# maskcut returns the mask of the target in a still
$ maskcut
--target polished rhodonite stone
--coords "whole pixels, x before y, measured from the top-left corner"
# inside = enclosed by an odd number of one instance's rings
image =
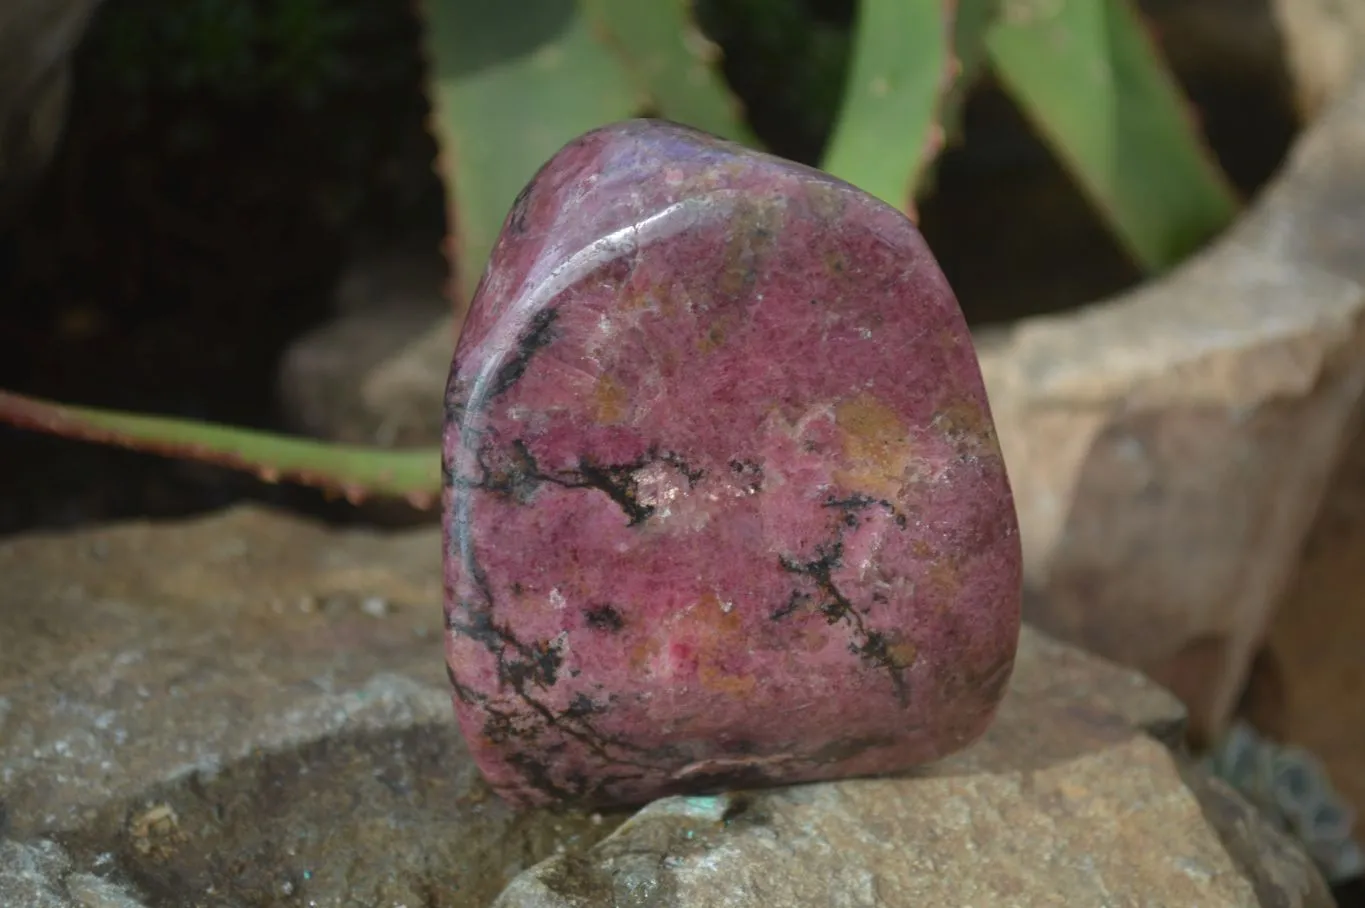
[[[915,226],[898,211],[829,176],[676,125],[631,120],[585,134],[553,157],[518,197],[504,225],[458,343],[447,394],[445,521],[447,649],[456,710],[474,758],[495,789],[513,803],[633,803],[668,794],[883,773],[934,760],[967,745],[989,725],[1011,673],[1020,623],[1021,558],[1014,505],[971,339],[954,296]]]

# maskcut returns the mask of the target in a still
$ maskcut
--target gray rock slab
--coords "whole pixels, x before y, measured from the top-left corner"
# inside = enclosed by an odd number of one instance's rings
[[[1225,788],[1206,796],[1176,754],[1185,711],[1169,693],[1142,677],[1025,629],[1009,693],[987,737],[958,756],[905,777],[661,801],[628,818],[570,811],[513,813],[482,784],[456,729],[443,670],[438,531],[429,528],[386,534],[328,529],[263,509],[245,506],[199,520],[134,524],[0,541],[0,906],[422,906],[426,908],[501,905],[1055,904],[1059,892],[1072,904],[1327,905],[1321,881],[1305,857]]]
[[[442,659],[438,533],[426,530],[388,536],[325,529],[263,510],[244,508],[206,519],[158,525],[138,524],[0,542],[0,811],[11,842],[0,870],[0,893],[32,890],[82,906],[72,887],[89,875],[158,906],[376,905],[483,906],[518,872],[558,849],[591,844],[621,820],[574,813],[514,814],[484,787],[456,731]],[[17,895],[0,905],[26,905]]]

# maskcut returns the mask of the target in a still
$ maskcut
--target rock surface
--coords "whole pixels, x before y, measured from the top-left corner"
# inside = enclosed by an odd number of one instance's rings
[[[1153,27],[1164,55],[1182,75],[1217,79],[1227,83],[1254,81],[1264,89],[1284,91],[1302,119],[1310,122],[1349,82],[1365,45],[1365,5],[1346,0],[1139,0],[1140,9]]]
[[[397,447],[439,443],[442,425],[441,391],[456,336],[445,295],[446,264],[437,250],[424,254],[409,249],[396,249],[357,261],[343,275],[336,292],[337,317],[294,342],[282,359],[278,381],[281,406],[291,426],[304,433],[347,443]]]
[[[8,0],[0,6],[0,226],[7,225],[21,208],[52,155],[65,125],[71,82],[71,59],[100,0]]]
[[[1365,48],[1365,4],[1335,0],[1270,0],[1270,6],[1282,41],[1300,113],[1307,118],[1315,117],[1342,92],[1361,71],[1361,56]]]
[[[238,509],[211,518],[156,526],[136,524],[0,543],[0,825],[0,905],[133,908],[397,905],[484,908],[520,869],[565,850],[584,866],[600,857],[591,849],[623,816],[536,812],[514,816],[483,783],[455,731],[441,665],[439,533],[427,529],[391,535],[329,531],[258,509]],[[868,884],[857,868],[898,861],[889,874],[920,865],[921,884],[953,893],[943,904],[965,904],[981,895],[974,882],[982,866],[1019,866],[1011,823],[1028,818],[1059,846],[1054,863],[1034,866],[1036,886],[1053,873],[1090,893],[1089,868],[1114,868],[1136,840],[1156,851],[1130,873],[1202,888],[1194,904],[1331,905],[1305,859],[1226,790],[1201,817],[1155,741],[1179,741],[1181,706],[1151,683],[1025,629],[1001,718],[980,743],[943,765],[897,782],[846,783],[761,795],[801,811],[829,807],[821,826],[863,831],[804,853],[818,867],[825,848],[838,850],[846,904]],[[759,857],[789,861],[761,832],[762,802],[749,793],[726,831],[692,817],[707,842],[732,834],[735,848],[768,841]],[[1098,825],[1078,807],[1112,808],[1134,792],[1146,792],[1120,827],[1066,852],[1069,824]],[[926,868],[913,860],[925,827],[972,834],[980,848]],[[920,812],[907,830],[895,806],[848,793],[882,791]],[[851,806],[860,799],[870,817],[891,817],[892,825],[859,827]],[[677,905],[639,890],[617,904]],[[1141,839],[1157,815],[1171,823],[1160,840]],[[904,845],[866,841],[871,834],[908,832]],[[1048,904],[1087,904],[1059,886]],[[1255,891],[1260,900],[1219,901],[1223,894]],[[1177,842],[1214,875],[1204,880]],[[1206,826],[1211,821],[1226,841],[1224,856]],[[767,872],[763,863],[745,867],[746,880]],[[1208,784],[1186,769],[1191,787]],[[744,904],[781,904],[762,897]]]
[[[70,855],[57,843],[44,839],[31,844],[0,839],[0,903],[15,908],[143,908],[143,903],[123,886],[94,874],[75,870]]]
[[[1182,709],[1174,699],[1149,683],[1028,632],[1013,683],[995,724],[975,746],[939,764],[900,779],[856,780],[712,797],[675,797],[647,806],[587,853],[555,856],[515,880],[496,903],[497,908],[565,908],[596,905],[713,906],[822,904],[850,906],[990,905],[1011,906],[1078,905],[1331,906],[1333,901],[1322,880],[1294,844],[1265,824],[1232,790],[1194,773],[1153,736],[1179,738]]]
[[[1227,721],[1251,661],[1298,562],[1304,537],[1322,499],[1328,476],[1353,431],[1365,382],[1365,214],[1365,78],[1354,83],[1298,142],[1282,174],[1227,235],[1172,273],[1119,298],[1061,317],[1029,319],[982,347],[982,364],[1017,500],[1029,588],[1025,617],[1050,633],[1143,671],[1172,688],[1191,707],[1193,728],[1202,739],[1218,735]]]
[[[482,783],[454,726],[441,659],[439,533],[434,528],[386,537],[324,530],[261,510],[241,509],[206,520],[156,526],[137,524],[69,535],[0,542],[0,833],[30,843],[0,864],[0,905],[25,905],[21,876],[37,874],[52,893],[72,895],[80,874],[94,874],[156,906],[487,905],[515,872],[562,847],[596,840],[612,827],[582,814],[515,815]],[[42,842],[60,840],[65,858]]]
[[[914,225],[893,208],[828,175],[672,124],[638,119],[599,129],[572,142],[547,163],[515,202],[465,323],[451,371],[445,448],[448,650],[457,711],[475,757],[498,791],[516,803],[642,803],[661,794],[880,773],[934,760],[967,744],[987,726],[1008,681],[1019,629],[1020,551],[1012,499],[969,333],[952,292]]]
[[[1365,699],[1359,695],[1365,688],[1365,664],[1360,645],[1365,638],[1365,429],[1357,432],[1333,479],[1322,510],[1308,538],[1298,573],[1271,627],[1267,646],[1278,662],[1276,697],[1259,697],[1250,704],[1250,715],[1259,727],[1279,739],[1301,745],[1320,757],[1358,816],[1365,816]]]

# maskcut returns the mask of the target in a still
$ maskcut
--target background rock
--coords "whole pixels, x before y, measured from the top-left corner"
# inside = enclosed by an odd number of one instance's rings
[[[575,813],[515,815],[484,787],[455,728],[442,659],[438,532],[426,530],[389,536],[331,531],[262,510],[244,508],[185,524],[130,525],[63,536],[20,538],[0,545],[0,807],[10,836],[29,843],[27,852],[8,852],[0,886],[18,886],[12,868],[29,866],[53,893],[69,892],[74,874],[95,874],[157,906],[341,904],[486,905],[516,872],[560,848],[598,839],[617,822]],[[71,858],[55,857],[42,840],[58,840]]]
[[[1354,838],[1354,812],[1337,790],[1325,766],[1313,754],[1296,745],[1285,745],[1267,737],[1239,718],[1215,747],[1200,762],[1211,775],[1231,786],[1277,828],[1292,836],[1319,868],[1330,885],[1342,885],[1365,876],[1365,852]]]
[[[1361,50],[1365,50],[1365,5],[1346,0],[1269,0],[1279,32],[1282,36],[1299,109],[1305,117],[1314,117],[1360,73]]]
[[[1201,806],[1207,820],[1216,831],[1229,855],[1242,873],[1252,884],[1260,905],[1275,906],[1299,904],[1332,906],[1335,902],[1317,871],[1304,873],[1304,856],[1297,843],[1275,827],[1232,788],[1219,779],[1206,776],[1183,763],[1182,775]]]
[[[1365,697],[1365,664],[1360,645],[1365,638],[1365,426],[1356,434],[1337,473],[1333,476],[1323,507],[1305,545],[1298,571],[1269,631],[1267,647],[1278,669],[1247,704],[1247,715],[1265,734],[1306,747],[1325,762],[1335,783],[1359,815],[1365,808]]]
[[[100,0],[8,0],[0,6],[0,226],[12,217],[51,158],[65,123],[71,80],[70,60]]]
[[[1263,82],[1266,88],[1287,93],[1302,119],[1311,121],[1349,82],[1365,45],[1365,6],[1351,0],[1138,0],[1138,5],[1151,21],[1162,51],[1181,71],[1228,82],[1251,79]]]
[[[1295,568],[1303,539],[1322,499],[1325,483],[1356,423],[1365,374],[1365,246],[1358,227],[1365,214],[1365,83],[1362,78],[1299,141],[1281,177],[1226,236],[1167,276],[1122,296],[1066,316],[1029,319],[981,344],[983,365],[1019,508],[1029,586],[1037,594],[1025,614],[1042,629],[1120,662],[1140,668],[1172,688],[1191,706],[1193,728],[1203,739],[1219,733],[1232,709],[1253,655]]]
[[[1231,789],[1202,777],[1157,738],[1179,739],[1183,712],[1176,700],[1138,676],[1026,631],[1013,683],[996,723],[979,743],[957,756],[900,779],[858,780],[707,798],[669,798],[646,807],[586,854],[557,855],[517,878],[499,899],[498,908],[607,905],[698,906],[827,904],[848,906],[1105,904],[1328,906],[1334,904],[1323,880],[1295,845],[1260,819]]]
[[[337,318],[295,341],[282,359],[279,380],[281,402],[287,421],[298,431],[332,440],[389,447],[439,443],[443,412],[441,403],[456,331],[444,293],[447,279],[445,261],[436,249],[426,255],[405,249],[372,256],[354,263],[340,279],[336,297]]]
[[[0,543],[0,778],[7,839],[0,847],[0,893],[65,905],[157,906],[405,904],[447,908],[488,904],[518,871],[562,851],[573,875],[599,859],[590,848],[625,818],[568,812],[513,814],[482,784],[455,729],[441,658],[439,533],[432,528],[389,535],[331,530],[250,507],[209,518],[156,526],[137,524]],[[1084,894],[1094,881],[1209,897],[1197,904],[1254,904],[1258,883],[1207,827],[1170,751],[1182,739],[1183,708],[1153,683],[1026,629],[1002,716],[979,745],[910,777],[658,803],[640,815],[624,842],[646,830],[692,828],[717,858],[759,846],[775,872],[798,864],[826,870],[850,892],[921,878],[931,858],[940,862],[928,876],[945,879],[993,854],[994,879],[1037,886],[1046,878]],[[1320,881],[1303,855],[1245,818],[1255,863],[1273,867],[1281,905],[1316,905]],[[1086,859],[1078,849],[1086,834],[1108,848],[1147,849],[1121,874],[1108,850]],[[681,876],[648,863],[648,850],[638,852],[623,885]],[[791,824],[819,809],[824,833]],[[774,846],[770,829],[788,829],[787,846]],[[970,839],[981,851],[952,850]],[[1054,863],[1028,862],[1047,852]]]

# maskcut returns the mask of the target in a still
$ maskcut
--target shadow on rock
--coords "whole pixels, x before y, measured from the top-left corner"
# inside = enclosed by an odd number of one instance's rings
[[[148,906],[273,906],[363,904],[452,908],[488,905],[517,872],[561,850],[589,848],[625,818],[571,812],[514,814],[488,790],[470,764],[453,725],[418,725],[409,728],[317,740],[291,750],[249,757],[215,774],[196,772],[100,810],[86,829],[58,837],[78,866],[87,866],[144,894]]]

